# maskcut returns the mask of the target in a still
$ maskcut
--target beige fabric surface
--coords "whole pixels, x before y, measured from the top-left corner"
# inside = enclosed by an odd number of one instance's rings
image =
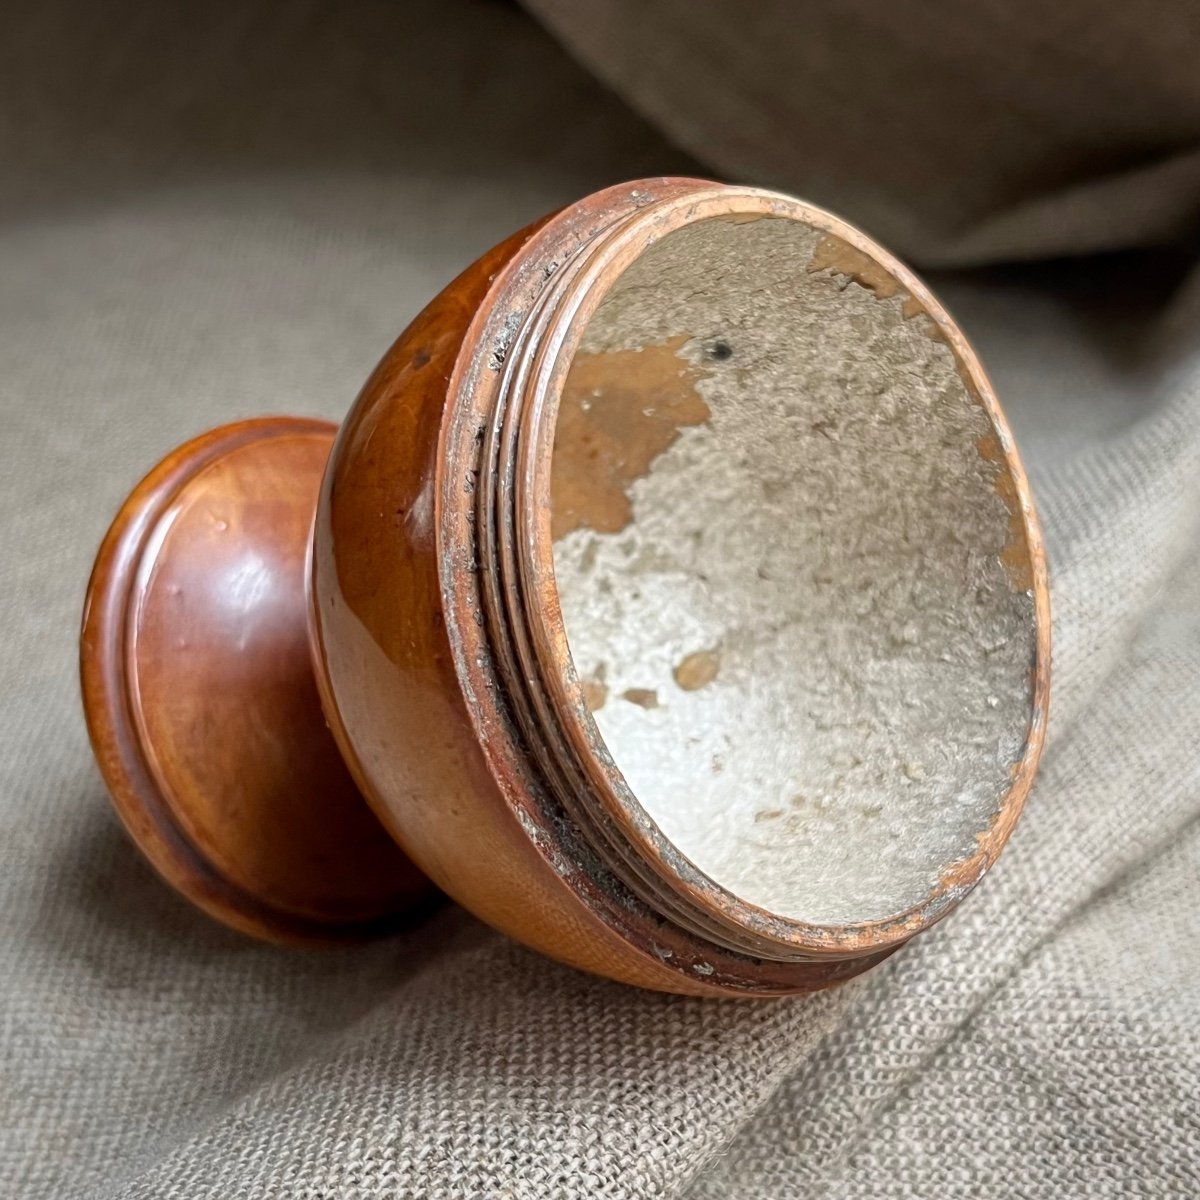
[[[1066,217],[1014,224],[1011,239],[949,231],[1008,220],[1002,180],[1035,207],[1055,114],[1070,82],[1104,71],[1104,103],[1073,89],[1072,112],[1133,162],[1188,161],[1198,90],[1189,28],[1164,37],[1146,5],[1043,4],[1037,34],[982,0],[962,7],[987,15],[986,63],[937,49],[949,6],[906,41],[886,6],[856,6],[847,76],[878,81],[928,45],[929,68],[906,74],[906,92],[939,91],[956,146],[979,134],[981,82],[1005,46],[1032,65],[1007,77],[1005,98],[1030,97],[1019,118],[985,131],[999,156],[992,182],[963,175],[987,167],[920,156],[919,104],[897,106],[885,141],[925,164],[911,181],[859,161],[871,128],[856,121],[810,182],[816,199],[838,204],[838,162],[870,183],[881,233],[945,261],[1178,238],[1174,250],[935,278],[990,366],[1030,462],[1050,541],[1056,616],[1056,681],[1049,750],[1025,819],[1000,865],[954,917],[857,984],[809,999],[774,1003],[702,1002],[638,992],[554,966],[449,909],[423,928],[366,949],[308,953],[263,947],[206,922],[150,875],[111,817],[86,742],[77,696],[74,637],[90,558],[117,503],[154,458],[209,424],[266,411],[340,415],[391,338],[436,288],[484,247],[533,215],[614,179],[696,168],[600,87],[517,8],[462,0],[46,3],[0,13],[0,551],[0,1196],[37,1198],[713,1197],[1190,1197],[1200,1193],[1200,282],[1190,279],[1182,219],[1103,228]],[[753,181],[778,181],[845,112],[846,92],[805,91],[823,37],[817,24],[794,43],[804,62],[773,46],[742,109],[765,113],[787,87],[794,141],[778,159],[759,141],[712,161]],[[699,117],[727,84],[716,59],[662,113],[677,132]],[[1149,170],[1130,194],[1137,212],[1194,212],[1196,193]],[[712,11],[689,4],[697,24],[748,63],[762,21],[742,5],[715,33]],[[844,210],[867,222],[861,191],[845,188]],[[662,53],[663,80],[684,79],[685,62]],[[1083,45],[1060,35],[1090,18],[1096,33]],[[638,21],[668,7],[645,0]]]
[[[725,0],[526,0],[578,55],[688,149],[732,174],[773,182],[849,212],[878,237],[922,262],[959,265],[1150,245],[1195,233],[1200,180],[1200,10],[1189,0],[1146,0],[1117,4],[1096,0],[971,0],[959,4],[936,0],[760,0],[736,6]]]

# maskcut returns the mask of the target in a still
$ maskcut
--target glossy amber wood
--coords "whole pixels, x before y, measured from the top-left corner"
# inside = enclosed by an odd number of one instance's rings
[[[942,308],[903,266],[837,219],[782,197],[683,179],[653,179],[607,189],[514,235],[476,261],[412,322],[374,370],[330,449],[331,426],[275,419],[219,429],[183,447],[152,472],[122,509],[97,559],[82,636],[85,704],[97,757],[124,821],[164,877],[216,916],[251,933],[290,938],[370,931],[428,897],[429,879],[494,927],[554,958],[620,981],[668,991],[714,996],[783,995],[825,987],[862,972],[950,910],[997,856],[1022,809],[1044,740],[1049,674],[1049,616],[1044,553],[1024,474],[980,364]],[[1027,752],[978,854],[956,866],[927,904],[881,922],[837,929],[787,923],[680,869],[679,855],[623,809],[602,810],[603,774],[594,755],[579,810],[564,801],[552,747],[529,722],[526,702],[548,703],[579,754],[595,751],[585,697],[569,661],[553,577],[548,498],[550,422],[531,416],[534,451],[515,472],[503,436],[513,372],[541,370],[539,402],[552,405],[574,347],[539,321],[586,270],[616,276],[638,247],[617,234],[635,229],[641,245],[700,215],[798,217],[838,234],[846,251],[897,282],[952,348],[968,385],[999,431],[1015,555],[1027,572],[1038,625]],[[650,885],[638,892],[581,818],[593,811],[642,855]],[[343,761],[387,832],[372,818],[342,766]],[[524,610],[533,633],[504,622]],[[533,557],[514,575],[508,568],[521,551]]]
[[[98,761],[125,826],[161,873],[183,894],[226,923],[264,937],[300,939],[366,935],[391,923],[431,893],[428,883],[383,832],[353,785],[324,722],[308,656],[304,578],[313,509],[335,428],[323,422],[274,417],[223,427],[184,445],[156,467],[125,502],[101,548],[88,592],[80,646],[85,711]]]
[[[397,839],[438,885],[495,927],[553,957],[612,978],[653,988],[707,995],[773,995],[821,988],[863,971],[947,912],[994,858],[1020,812],[1042,746],[1048,678],[1048,618],[1044,557],[1020,462],[1011,451],[1014,522],[1036,591],[1039,628],[1035,709],[1026,760],[980,853],[921,910],[850,931],[808,929],[803,947],[770,960],[728,950],[633,897],[594,855],[593,848],[549,793],[542,771],[546,750],[520,728],[497,655],[501,647],[485,593],[495,570],[484,554],[489,510],[476,504],[477,490],[494,485],[495,463],[483,453],[493,440],[502,379],[519,356],[542,352],[520,342],[551,281],[570,271],[581,254],[646,206],[679,200],[649,238],[693,217],[688,205],[721,206],[720,188],[690,179],[649,180],[600,193],[497,246],[446,288],[400,337],[366,384],[339,435],[323,485],[315,528],[312,586],[315,659],[330,725],[367,798]],[[944,330],[985,407],[1002,421],[985,377],[949,318],[916,280],[894,264],[924,310]],[[562,635],[550,564],[544,551],[534,562],[535,589],[524,596]],[[570,350],[556,344],[545,359],[546,372],[563,371]],[[555,702],[582,713],[586,707],[577,683]],[[703,883],[693,895],[711,908],[724,902]],[[515,517],[550,521],[543,505]],[[779,923],[761,913],[762,928],[772,934]],[[762,194],[751,202],[770,211],[773,202]]]

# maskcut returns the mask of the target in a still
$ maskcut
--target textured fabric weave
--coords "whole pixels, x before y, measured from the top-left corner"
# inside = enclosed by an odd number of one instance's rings
[[[781,184],[815,201],[848,211],[882,240],[927,264],[978,263],[1127,248],[1194,233],[1200,187],[1200,93],[1194,68],[1200,49],[1200,18],[1188,0],[1147,0],[1120,5],[1094,0],[973,0],[958,4],[935,0],[850,0],[806,4],[788,0],[757,0],[734,11],[726,0],[526,0],[578,55],[690,150],[733,175]]]
[[[782,5],[604,4],[536,3],[573,47],[711,165],[693,164],[593,80],[519,9],[463,0],[106,4],[51,0],[0,14],[0,550],[0,1195],[31,1199],[611,1198],[1200,1196],[1200,290],[1186,262],[1200,96],[1195,21],[1148,6],[991,4],[811,6],[804,34],[778,26]],[[87,746],[77,693],[74,640],[90,559],[116,506],[143,471],[172,445],[215,423],[269,411],[340,416],[393,336],[441,284],[485,247],[535,215],[621,177],[721,170],[810,192],[932,264],[1175,241],[1170,250],[933,278],[989,365],[1029,462],[1050,542],[1056,638],[1050,748],[1025,818],[1000,865],[953,917],[856,984],[806,1000],[713,1003],[644,993],[574,973],[511,944],[451,908],[415,931],[370,947],[310,953],[261,946],[207,922],[151,875],[112,818]],[[1068,192],[1053,171],[1081,131],[1124,156],[1126,185],[1088,192],[1094,160],[1077,153]],[[987,104],[999,61],[1008,121],[981,125]],[[642,53],[628,36],[666,23],[678,34]],[[983,136],[995,158],[953,154]],[[925,141],[934,100],[947,126]],[[889,81],[909,99],[888,109]]]

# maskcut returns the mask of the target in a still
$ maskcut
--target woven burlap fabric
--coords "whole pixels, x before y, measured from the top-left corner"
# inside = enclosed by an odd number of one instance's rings
[[[775,45],[748,86],[761,19],[688,5],[674,43],[659,43],[663,81],[687,79],[685,48],[696,28],[730,48],[692,68],[697,92],[743,96],[738,113],[806,112],[791,145],[755,140],[735,162],[712,111],[684,93],[632,97],[715,165],[694,165],[597,84],[518,9],[471,2],[81,4],[56,0],[0,15],[1,678],[0,773],[0,1195],[35,1198],[701,1197],[1192,1196],[1200,1193],[1200,294],[1179,239],[1198,192],[1154,181],[1186,168],[1200,92],[1185,22],[1167,37],[1142,7],[1071,2],[1018,18],[977,0],[896,32],[895,5],[855,8],[861,60],[844,71],[875,86],[924,40],[931,66],[906,86],[964,98],[940,111],[962,146],[979,118],[975,84],[1004,61],[1006,97],[1028,100],[994,140],[993,204],[961,205],[962,179],[898,107],[886,144],[924,166],[919,188],[880,168],[870,206],[822,157],[821,180],[796,172],[814,128],[846,127],[845,164],[872,138],[867,119],[780,66]],[[415,931],[369,948],[313,953],[259,946],[209,923],[157,882],[115,824],[89,755],[77,698],[74,637],[90,558],[116,505],[147,465],[180,440],[217,422],[266,411],[340,415],[395,332],[458,267],[529,217],[619,177],[734,168],[743,176],[809,190],[933,262],[1130,245],[1176,236],[1174,250],[935,278],[991,368],[1031,465],[1051,547],[1056,621],[1056,679],[1049,751],[1026,817],[1000,865],[955,916],[858,984],[803,1001],[704,1003],[638,992],[566,970],[508,943],[451,908]],[[1086,123],[1147,170],[1120,222],[1104,201],[1072,211],[1045,165]],[[612,5],[576,8],[591,59],[614,81],[629,80],[628,47]],[[987,53],[973,65],[960,9],[987,17]],[[1079,116],[1069,127],[1046,109],[1048,89]],[[1093,31],[1082,44],[1054,36],[1068,22]],[[553,22],[576,47],[580,38],[560,5]],[[664,0],[644,0],[636,21],[671,11]],[[1078,88],[1105,64],[1104,96]],[[795,42],[812,54],[820,22]]]
[[[927,265],[1006,261],[1150,244],[1193,231],[1200,184],[1200,97],[1194,65],[1200,52],[1200,17],[1188,0],[1144,0],[1111,5],[1099,0],[970,0],[958,4],[937,0],[840,0],[822,3],[764,0],[734,6],[724,0],[526,0],[578,55],[688,149],[732,174],[785,185],[812,199],[850,211],[877,236]]]

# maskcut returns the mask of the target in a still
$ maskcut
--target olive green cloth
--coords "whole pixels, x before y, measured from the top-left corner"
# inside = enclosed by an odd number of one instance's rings
[[[1158,4],[846,4],[536,3],[578,52],[709,165],[695,165],[602,89],[518,8],[463,0],[184,0],[176,4],[46,0],[0,12],[0,679],[0,1195],[21,1198],[624,1198],[1198,1196],[1200,1183],[1200,286],[1188,274],[1199,92],[1195,18]],[[77,695],[74,640],[90,559],[117,504],[155,458],[207,425],[263,412],[341,415],[388,342],[431,293],[482,249],[534,215],[620,177],[720,170],[808,192],[930,264],[1173,242],[1170,250],[934,278],[990,365],[1032,469],[1051,547],[1057,641],[1050,747],[1026,816],[1001,864],[952,918],[859,983],[809,999],[764,1003],[694,1001],[640,992],[575,973],[510,944],[452,908],[407,935],[351,951],[305,952],[261,946],[208,922],[153,877],[115,823],[88,750]]]

